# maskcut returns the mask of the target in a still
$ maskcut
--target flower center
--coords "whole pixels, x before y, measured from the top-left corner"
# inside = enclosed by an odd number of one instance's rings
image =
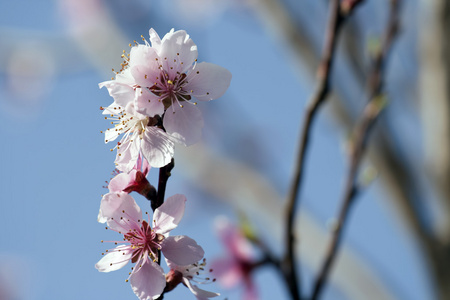
[[[160,76],[156,77],[157,80],[154,85],[149,88],[152,93],[159,96],[164,105],[165,109],[169,108],[174,102],[178,101],[179,102],[191,100],[191,96],[189,95],[189,91],[184,90],[184,86],[188,83],[186,79],[186,73],[179,73],[172,79],[170,79],[168,74],[164,71],[161,71]]]
[[[164,236],[160,234],[154,232],[146,221],[142,221],[142,224],[140,230],[135,230],[131,231],[124,235],[124,239],[130,243],[133,250],[132,262],[135,263],[141,256],[149,255],[153,261],[158,261],[158,252],[161,248],[160,244],[161,244],[164,239]]]

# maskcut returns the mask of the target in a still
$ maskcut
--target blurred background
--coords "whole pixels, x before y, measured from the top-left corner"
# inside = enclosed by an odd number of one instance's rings
[[[105,274],[93,268],[107,246],[99,241],[116,238],[97,221],[99,202],[114,168],[114,155],[99,132],[109,127],[98,108],[113,102],[105,89],[99,90],[97,84],[114,76],[110,69],[120,67],[122,50],[154,27],[161,37],[172,28],[186,30],[198,46],[199,60],[214,63],[229,69],[233,75],[230,88],[221,99],[199,105],[205,119],[203,143],[187,148],[177,146],[173,171],[165,194],[185,193],[188,200],[186,215],[174,233],[188,235],[203,245],[208,261],[227,255],[214,230],[214,219],[224,214],[237,223],[239,213],[245,214],[260,237],[277,255],[283,252],[283,205],[290,183],[304,108],[315,87],[315,75],[323,42],[328,13],[328,1],[258,0],[65,0],[43,1],[19,0],[0,2],[0,175],[0,225],[3,229],[0,241],[0,300],[99,299],[136,299],[126,279],[129,268]],[[401,30],[395,41],[386,66],[385,88],[388,104],[374,130],[360,176],[365,187],[352,209],[342,248],[322,299],[450,299],[450,186],[448,182],[450,167],[450,91],[448,87],[450,72],[449,38],[450,6],[445,0],[401,1]],[[367,102],[366,85],[370,63],[387,21],[390,0],[367,1],[357,8],[343,28],[332,78],[332,95],[321,111],[313,128],[297,226],[302,286],[305,296],[309,295],[338,211],[348,164],[346,148],[349,134]],[[284,285],[272,268],[260,268],[253,277],[261,299],[289,299]],[[243,287],[228,290],[216,283],[201,287],[222,293],[217,299],[242,299]],[[181,285],[164,299],[195,299]],[[142,208],[151,211],[145,199],[134,194]],[[157,181],[157,170],[150,170],[152,183]]]

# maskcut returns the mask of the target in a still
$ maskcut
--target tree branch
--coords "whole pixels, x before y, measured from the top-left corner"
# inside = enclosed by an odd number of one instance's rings
[[[324,263],[315,283],[311,299],[314,300],[318,299],[321,292],[326,283],[330,270],[335,259],[342,236],[345,223],[348,219],[348,213],[358,193],[358,187],[356,181],[357,174],[366,143],[371,130],[384,106],[384,100],[381,95],[383,84],[384,66],[388,52],[391,48],[392,42],[398,31],[399,0],[391,0],[390,16],[388,22],[383,43],[373,62],[372,72],[369,80],[370,90],[369,92],[370,100],[365,109],[360,123],[355,129],[355,134],[352,146],[350,161],[350,166],[346,181],[343,199],[336,226],[327,253]]]
[[[297,277],[297,265],[294,246],[295,245],[294,228],[294,222],[297,205],[304,171],[304,165],[312,124],[320,106],[325,100],[329,92],[330,86],[330,76],[335,54],[337,40],[342,24],[351,11],[349,10],[343,11],[339,0],[333,0],[330,5],[330,14],[328,24],[326,37],[322,59],[317,72],[318,83],[315,91],[307,106],[300,136],[300,144],[297,159],[296,167],[292,180],[285,212],[286,214],[286,252],[284,262],[284,273],[293,299],[299,299],[300,295],[300,290]],[[354,5],[350,7],[352,9],[357,5]]]

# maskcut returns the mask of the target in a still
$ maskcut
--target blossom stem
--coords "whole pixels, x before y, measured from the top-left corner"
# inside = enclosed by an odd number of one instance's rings
[[[151,200],[151,206],[153,210],[153,211],[164,203],[165,192],[166,188],[167,182],[171,175],[171,171],[174,167],[174,159],[172,158],[171,162],[165,166],[161,168],[160,167],[158,186],[158,190],[156,196],[154,200]]]
[[[332,0],[330,8],[330,13],[323,55],[317,72],[318,84],[314,93],[307,106],[300,136],[300,144],[297,159],[296,167],[288,196],[287,204],[285,212],[286,214],[286,252],[283,264],[283,273],[288,284],[293,299],[300,299],[300,288],[297,277],[298,277],[296,269],[297,265],[294,246],[295,242],[294,231],[294,221],[299,195],[304,169],[304,163],[313,121],[321,104],[325,102],[330,89],[330,75],[333,63],[338,35],[342,25],[352,10],[360,1],[356,1],[345,10],[341,6],[340,0]]]
[[[359,123],[355,128],[350,157],[350,164],[347,176],[343,198],[337,222],[333,232],[332,239],[328,248],[324,263],[315,283],[311,300],[317,300],[325,285],[330,271],[337,254],[345,223],[348,218],[348,214],[353,203],[359,191],[356,179],[361,160],[364,153],[367,140],[371,130],[384,106],[384,103],[380,103],[381,95],[383,86],[382,82],[386,57],[393,41],[398,31],[399,0],[391,0],[390,6],[390,15],[386,29],[383,43],[373,62],[372,71],[370,75],[369,84],[370,88],[369,93],[369,99]]]

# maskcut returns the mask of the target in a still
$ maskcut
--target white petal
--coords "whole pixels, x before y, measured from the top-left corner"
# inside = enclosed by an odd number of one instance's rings
[[[161,40],[159,36],[156,31],[152,28],[149,31],[149,33],[151,45],[159,54],[159,52],[161,44]]]
[[[216,293],[208,291],[203,290],[199,288],[198,287],[198,286],[192,284],[188,279],[184,278],[183,277],[183,282],[196,297],[199,300],[205,300],[221,295],[218,293]]]
[[[228,70],[220,66],[210,63],[203,62],[195,65],[195,66],[189,73],[187,77],[188,84],[183,88],[188,91],[192,90],[191,95],[202,101],[207,101],[219,98],[226,92],[230,84],[232,76]]]
[[[143,140],[141,142],[141,147],[142,155],[146,158],[148,162],[151,167],[161,168],[169,163],[174,154],[174,144],[170,137],[162,130],[158,128],[154,127],[147,127],[144,136]]]
[[[105,132],[105,143],[107,143],[111,142],[115,140],[119,137],[122,132],[123,131],[115,131],[115,129],[113,128],[108,128]]]
[[[165,238],[161,245],[164,256],[169,260],[178,265],[187,265],[192,264],[197,262],[204,257],[204,252],[202,247],[197,244],[196,241],[186,236],[174,236]]]
[[[123,172],[128,172],[133,169],[137,162],[139,155],[141,141],[139,139],[138,134],[130,136],[124,140],[117,150],[117,154],[115,162],[117,169]]]
[[[187,33],[183,30],[175,31],[172,30],[165,35],[161,42],[161,45],[158,54],[160,58],[160,62],[163,66],[164,70],[168,73],[170,79],[174,79],[178,72],[181,73],[185,73],[191,67],[198,55],[197,47]]]
[[[183,107],[176,103],[172,104],[167,110],[164,116],[163,123],[166,130],[176,141],[187,146],[197,143],[201,139],[203,124],[203,120],[201,112],[196,106],[190,103],[179,102],[183,104]]]
[[[158,70],[158,64],[156,59],[158,56],[154,48],[147,45],[139,44],[139,45],[132,47],[130,53],[130,59],[129,63],[131,71],[134,66],[142,66],[148,69],[153,70]]]
[[[107,88],[109,95],[113,97],[115,102],[119,105],[124,106],[130,101],[134,100],[134,92],[133,88],[127,85],[118,83],[114,80],[111,81],[103,82],[99,84],[99,88],[105,87]],[[103,112],[106,113],[108,112]]]
[[[140,227],[138,220],[142,220],[142,213],[140,208],[132,197],[128,194],[123,192],[117,193],[109,193],[104,196],[101,201],[100,209],[102,217],[107,218],[107,222],[108,226],[115,230],[126,233],[125,232],[132,229],[139,229]]]
[[[137,90],[136,107],[139,113],[141,113],[147,116],[154,117],[152,116],[158,115],[162,116],[164,112],[164,104],[160,101],[159,97],[149,91],[146,88]]]
[[[99,86],[101,89],[104,85],[108,90],[109,94],[114,98],[115,105],[119,105],[120,106],[125,107],[128,102],[133,101],[135,97],[135,93],[134,89],[130,86],[126,84],[119,83],[115,80],[110,80],[112,81],[108,81],[100,83]]]
[[[177,227],[184,214],[185,208],[186,197],[180,194],[176,194],[176,195],[169,197],[160,207],[155,210],[153,218],[154,224],[155,224],[154,229],[156,233],[164,234],[168,232]]]
[[[163,291],[165,287],[166,283],[165,276],[163,269],[157,264],[146,258],[146,261],[139,265],[139,262],[137,263],[135,268],[139,268],[136,271],[132,273],[129,280],[133,291],[140,300],[144,300],[155,299],[159,297]]]
[[[100,272],[109,272],[117,270],[121,268],[127,264],[131,258],[133,252],[129,245],[122,245],[117,247],[113,250],[104,256],[95,266]]]

